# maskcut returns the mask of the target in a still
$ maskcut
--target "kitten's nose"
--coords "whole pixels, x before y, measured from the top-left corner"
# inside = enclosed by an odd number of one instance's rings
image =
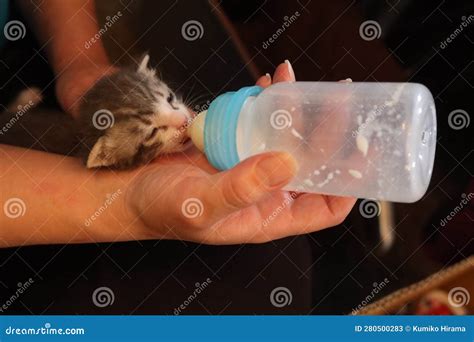
[[[166,121],[169,126],[177,128],[180,128],[186,125],[188,120],[188,116],[185,113],[176,111],[175,112],[169,113]]]

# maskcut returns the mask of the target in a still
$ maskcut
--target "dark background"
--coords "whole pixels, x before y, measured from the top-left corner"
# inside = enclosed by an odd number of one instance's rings
[[[415,204],[396,204],[396,244],[387,252],[381,250],[376,220],[362,217],[357,204],[343,225],[305,236],[288,238],[262,245],[228,246],[205,246],[179,241],[159,241],[59,246],[18,247],[0,251],[0,303],[5,301],[17,290],[17,284],[31,277],[36,281],[5,313],[13,314],[170,314],[195,290],[195,284],[210,278],[213,283],[182,313],[187,314],[347,314],[372,291],[374,283],[390,280],[379,297],[416,281],[474,253],[473,207],[472,203],[443,228],[439,223],[462,199],[461,194],[473,193],[472,125],[456,131],[448,125],[448,113],[461,108],[472,116],[474,88],[474,21],[444,49],[439,46],[474,10],[473,1],[417,1],[413,0],[385,1],[308,1],[243,1],[231,0],[209,3],[205,1],[99,1],[97,18],[103,22],[106,16],[121,10],[125,15],[105,36],[104,41],[112,59],[116,64],[127,65],[146,49],[170,86],[185,94],[197,97],[196,105],[202,105],[220,93],[253,83],[256,75],[271,71],[286,58],[291,61],[299,80],[321,80],[334,81],[350,77],[355,81],[406,81],[423,83],[430,89],[436,101],[438,121],[438,141],[434,172],[430,187],[425,197]],[[1,104],[5,105],[24,86],[38,85],[45,93],[45,106],[55,107],[53,76],[41,50],[29,30],[24,40],[6,45],[0,55]],[[181,25],[188,20],[199,20],[205,29],[202,39],[190,42],[181,37]],[[93,291],[102,285],[111,288],[116,296],[112,306],[97,308],[91,298]],[[293,302],[282,308],[274,307],[269,300],[270,292],[280,285],[292,290]],[[358,28],[366,20],[376,20],[381,28],[381,38],[370,41],[362,40]],[[298,19],[266,50],[262,45],[296,10],[300,13]],[[225,11],[246,51],[239,51],[218,16],[219,8]],[[11,18],[19,17],[14,10]]]

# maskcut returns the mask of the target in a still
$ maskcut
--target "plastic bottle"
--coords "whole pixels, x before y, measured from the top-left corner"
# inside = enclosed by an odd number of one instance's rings
[[[433,97],[424,85],[413,83],[384,83],[290,82],[274,84],[265,89],[257,86],[244,88],[218,96],[210,105],[207,111],[199,115],[187,130],[194,142],[206,155],[211,164],[222,171],[251,156],[268,151],[287,151],[295,157],[299,165],[297,175],[285,189],[308,192],[403,202],[413,202],[421,198],[427,189],[432,173],[436,141],[436,112]]]

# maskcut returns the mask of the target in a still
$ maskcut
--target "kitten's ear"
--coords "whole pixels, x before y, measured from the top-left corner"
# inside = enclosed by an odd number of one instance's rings
[[[104,135],[99,138],[93,147],[88,156],[86,164],[87,168],[95,168],[111,166],[117,162],[117,159],[114,153],[112,148],[107,145],[107,136]]]
[[[150,58],[148,54],[145,54],[140,63],[137,70],[139,72],[143,72],[147,70],[148,69],[148,65],[149,61]]]

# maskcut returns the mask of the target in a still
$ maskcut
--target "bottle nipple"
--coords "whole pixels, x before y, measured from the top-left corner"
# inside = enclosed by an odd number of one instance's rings
[[[196,147],[202,152],[204,152],[204,133],[205,119],[207,112],[208,111],[201,111],[195,118],[188,127],[187,130],[187,134],[191,139]]]

